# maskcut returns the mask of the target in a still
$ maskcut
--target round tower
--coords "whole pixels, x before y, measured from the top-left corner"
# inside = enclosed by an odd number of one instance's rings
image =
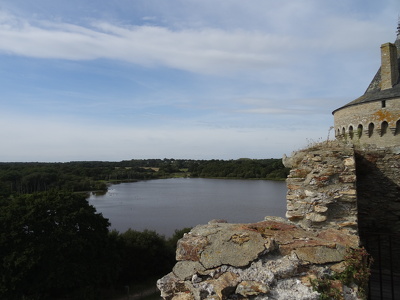
[[[400,19],[397,30],[397,37],[395,43],[386,43],[381,46],[381,66],[366,91],[362,96],[339,108],[333,111],[335,135],[337,139],[349,142],[361,147],[368,146],[383,148],[400,146],[400,40]]]

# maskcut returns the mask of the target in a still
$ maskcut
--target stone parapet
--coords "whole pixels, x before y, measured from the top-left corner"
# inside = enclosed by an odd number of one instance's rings
[[[285,166],[291,168],[290,174],[287,179],[287,210],[286,217],[303,228],[315,230],[327,229],[331,228],[339,230],[345,229],[356,237],[357,235],[357,196],[356,183],[357,179],[356,174],[354,151],[353,147],[334,141],[328,141],[297,152],[293,153],[291,157],[283,160]]]
[[[316,300],[320,298],[320,294],[312,289],[311,280],[342,270],[347,248],[359,246],[346,231],[331,229],[314,232],[306,230],[281,218],[273,217],[264,221],[250,224],[213,223],[196,227],[179,241],[177,249],[177,262],[172,272],[160,279],[157,284],[163,298],[168,300],[189,299],[197,300],[204,299],[245,299],[257,297],[257,299],[303,299]],[[359,299],[357,295],[357,286],[346,287],[339,281],[339,290],[346,294],[346,299]]]

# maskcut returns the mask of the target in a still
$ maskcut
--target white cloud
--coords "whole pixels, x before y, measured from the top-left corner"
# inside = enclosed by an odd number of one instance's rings
[[[0,52],[31,57],[77,60],[89,60],[101,58],[120,60],[146,66],[164,66],[192,72],[210,74],[233,72],[247,72],[253,70],[266,71],[280,67],[287,68],[291,65],[304,64],[320,55],[350,50],[355,51],[372,43],[384,33],[383,27],[368,21],[354,19],[333,15],[326,18],[324,14],[318,15],[314,7],[301,5],[301,13],[295,11],[300,7],[292,2],[272,14],[270,10],[266,11],[267,19],[264,23],[271,24],[264,29],[225,29],[214,27],[184,27],[174,30],[166,27],[154,26],[123,26],[101,21],[97,21],[85,26],[45,20],[39,21],[23,19],[3,12],[0,16]],[[295,28],[297,16],[302,16],[303,20]],[[307,22],[304,18],[312,15],[314,19]],[[291,16],[295,19],[289,21]]]
[[[252,114],[256,114],[281,115],[287,115],[300,114],[302,115],[311,113],[309,112],[311,111],[295,109],[290,109],[280,108],[274,107],[276,108],[255,108],[239,110],[239,112]]]
[[[3,16],[0,27],[1,51],[5,53],[43,58],[55,58],[77,60],[108,58],[122,60],[142,65],[157,65],[170,67],[188,71],[206,73],[217,73],[229,70],[269,68],[285,61],[276,47],[289,44],[289,40],[284,37],[275,36],[254,32],[237,31],[231,32],[218,29],[207,28],[199,30],[192,29],[176,31],[161,27],[147,26],[119,27],[108,23],[100,22],[94,23],[91,28],[62,23],[41,22],[37,25],[9,16]]]
[[[301,115],[306,115],[325,114],[330,111],[334,99],[323,98],[313,99],[312,98],[306,99],[280,99],[258,98],[243,98],[241,99],[237,99],[235,102],[244,107],[243,108],[235,110],[240,113],[253,114],[282,115],[290,116]]]

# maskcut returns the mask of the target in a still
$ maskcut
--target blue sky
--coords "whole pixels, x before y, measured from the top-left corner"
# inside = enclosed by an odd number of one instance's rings
[[[138,158],[176,158],[199,159],[278,158],[320,140],[325,140],[333,123],[332,111],[363,94],[379,67],[381,44],[395,41],[400,0],[288,0],[282,1],[260,0],[37,0],[0,0],[0,161],[25,161],[120,160]]]

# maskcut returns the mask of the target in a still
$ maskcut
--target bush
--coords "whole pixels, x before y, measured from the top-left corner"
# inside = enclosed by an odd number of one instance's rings
[[[154,231],[146,230],[142,232],[130,229],[120,235],[120,241],[123,250],[122,255],[120,279],[120,283],[124,284],[129,284],[133,281],[138,281],[148,278],[163,275],[170,271],[174,263],[174,254],[171,248],[168,246],[164,236],[160,235]]]

